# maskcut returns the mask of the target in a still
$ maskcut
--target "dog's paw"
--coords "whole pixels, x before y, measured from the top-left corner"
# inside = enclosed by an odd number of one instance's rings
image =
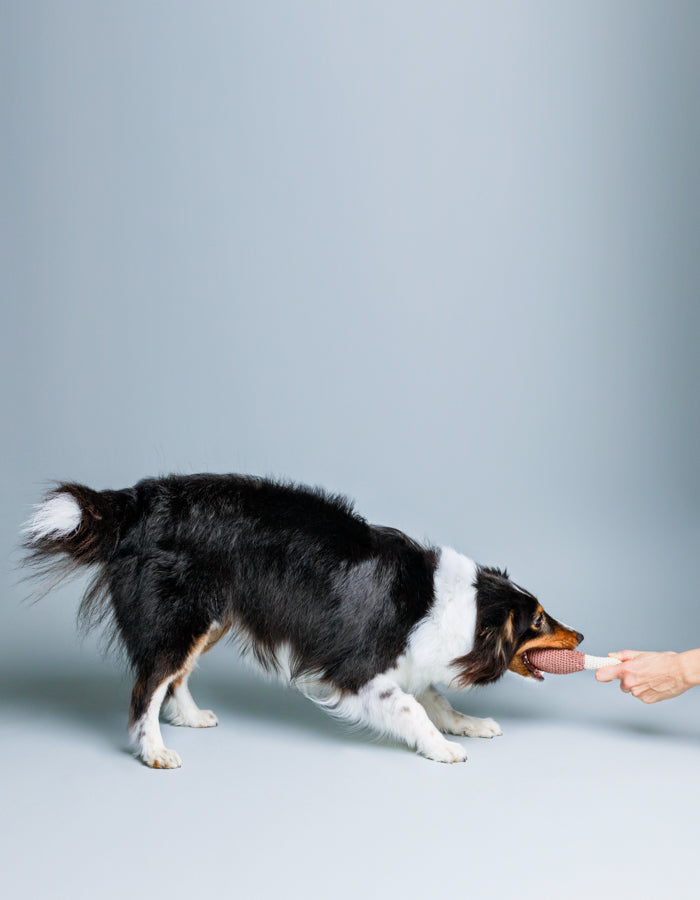
[[[448,763],[465,762],[467,759],[467,753],[463,746],[458,743],[444,740],[432,742],[430,744],[419,747],[419,752],[425,757],[439,762]]]
[[[171,725],[184,727],[203,728],[218,726],[218,719],[212,710],[202,710],[198,709],[185,713],[171,701],[163,710],[163,716]]]
[[[173,769],[181,767],[182,763],[180,758],[176,751],[163,748],[154,752],[142,753],[142,760],[149,767],[157,769]]]
[[[218,726],[218,719],[212,710],[198,710],[196,714],[191,717],[185,724],[191,727],[204,728]]]
[[[204,728],[213,727],[218,725],[218,719],[212,710],[198,710],[185,716],[179,713],[171,720],[171,724],[196,728]]]
[[[486,718],[482,719],[463,715],[459,715],[455,720],[453,733],[458,735],[470,737],[492,738],[503,734],[502,730],[497,722],[491,718]]]

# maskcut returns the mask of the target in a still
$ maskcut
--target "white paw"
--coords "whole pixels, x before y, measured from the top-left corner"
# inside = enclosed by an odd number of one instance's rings
[[[193,712],[184,713],[173,705],[164,710],[164,718],[171,724],[175,726],[180,726],[198,728],[212,727],[218,725],[218,719],[212,710],[197,710]]]
[[[163,748],[154,752],[142,753],[143,762],[149,767],[159,769],[172,769],[181,767],[182,763],[180,758],[176,751]]]
[[[440,762],[448,763],[463,762],[467,761],[467,755],[466,751],[461,744],[455,742],[451,742],[444,740],[432,742],[428,745],[419,748],[419,752],[427,758]]]
[[[471,737],[491,738],[503,734],[502,730],[497,722],[490,718],[483,719],[460,715],[455,721],[455,727],[454,734]]]
[[[218,724],[218,719],[212,710],[199,710],[197,715],[188,724],[192,727],[199,727],[201,728],[217,726]]]
[[[197,710],[196,712],[181,718],[183,720],[172,724],[181,724],[189,727],[202,728],[212,727],[218,725],[218,719],[212,710]]]

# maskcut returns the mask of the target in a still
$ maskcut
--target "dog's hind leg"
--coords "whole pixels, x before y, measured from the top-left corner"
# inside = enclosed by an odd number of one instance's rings
[[[159,712],[170,684],[176,672],[164,678],[158,678],[154,673],[136,681],[132,694],[129,728],[130,736],[135,745],[139,756],[145,764],[153,768],[177,768],[181,766],[180,756],[174,751],[164,747],[159,722]]]
[[[198,707],[189,690],[188,681],[199,656],[212,648],[228,630],[215,622],[206,634],[205,639],[198,642],[188,656],[185,666],[173,679],[169,685],[163,710],[164,717],[173,725],[199,728],[217,726],[218,719],[212,710],[203,710]]]
[[[154,768],[178,768],[182,764],[177,752],[165,748],[160,730],[159,715],[162,704],[171,690],[173,699],[177,696],[185,705],[185,714],[192,721],[199,716],[201,726],[206,723],[202,719],[208,719],[207,725],[216,725],[216,717],[209,711],[202,711],[197,708],[187,689],[187,679],[198,657],[207,646],[211,628],[192,641],[189,651],[167,651],[163,648],[147,665],[142,663],[132,694],[129,727],[131,737],[136,745],[138,754],[145,764]],[[192,706],[187,708],[187,697]]]
[[[418,699],[432,721],[440,731],[449,734],[472,737],[479,737],[490,738],[502,734],[502,730],[496,721],[490,718],[483,719],[467,716],[453,709],[445,697],[438,692],[434,686],[430,686],[426,691],[419,695]]]
[[[431,721],[422,705],[413,696],[402,691],[394,681],[385,675],[378,675],[356,693],[343,695],[336,708],[339,715],[368,726],[381,733],[390,734],[404,741],[427,758],[448,763],[465,761],[467,757],[465,750],[460,744],[447,741],[439,732]]]
[[[171,684],[168,696],[163,708],[163,715],[171,725],[200,728],[217,726],[218,719],[212,710],[203,710],[198,707],[189,690],[188,681],[190,673],[188,672],[176,677]]]

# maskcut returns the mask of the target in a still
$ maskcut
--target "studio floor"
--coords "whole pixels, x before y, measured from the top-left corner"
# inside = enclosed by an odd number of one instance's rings
[[[183,769],[152,772],[133,759],[126,744],[125,721],[130,685],[116,662],[79,654],[75,663],[48,660],[30,672],[17,667],[2,673],[2,880],[10,897],[73,898],[232,896],[266,898],[433,896],[548,898],[635,897],[697,897],[697,808],[700,737],[700,696],[689,695],[648,708],[610,687],[596,684],[591,673],[555,678],[530,688],[511,675],[495,687],[450,697],[464,711],[498,718],[505,736],[491,740],[467,740],[470,760],[464,765],[433,764],[391,741],[373,741],[328,717],[295,691],[263,680],[236,661],[229,647],[206,658],[192,683],[199,704],[217,711],[220,727],[197,731],[162,725],[166,744],[181,753]]]

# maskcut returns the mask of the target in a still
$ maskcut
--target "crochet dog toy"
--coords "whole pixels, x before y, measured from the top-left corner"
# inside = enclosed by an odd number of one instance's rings
[[[595,670],[605,666],[616,665],[622,661],[615,657],[596,657],[575,650],[557,649],[534,649],[527,652],[531,663],[539,670],[552,674],[566,674],[586,670]]]

